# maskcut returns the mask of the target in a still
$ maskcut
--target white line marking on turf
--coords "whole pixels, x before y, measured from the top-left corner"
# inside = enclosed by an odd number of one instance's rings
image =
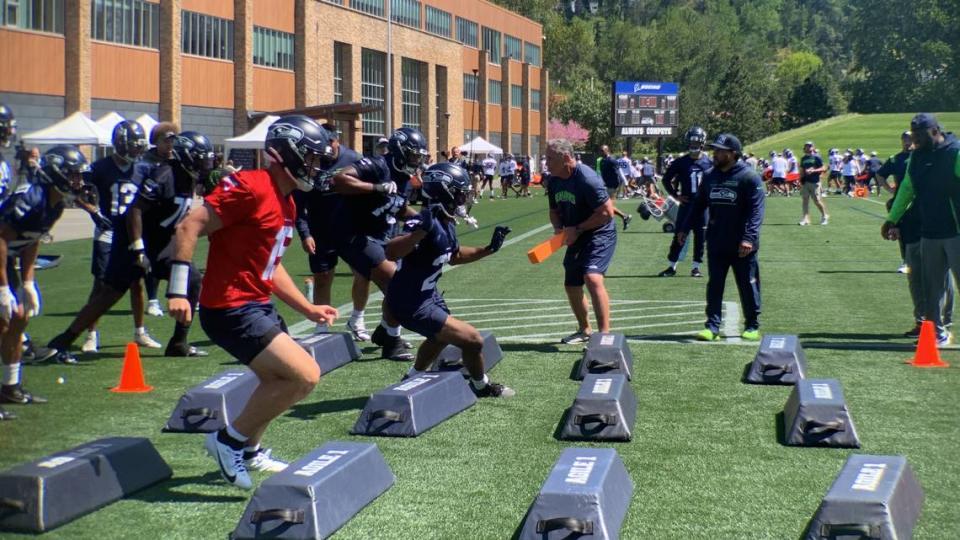
[[[517,321],[522,324],[526,321],[530,320],[556,318],[562,314],[554,314],[538,315],[515,317],[502,317],[487,319],[476,320],[470,317],[476,316],[482,314],[473,314],[469,317],[463,317],[458,313],[457,318],[465,319],[472,325],[491,322],[496,322]],[[639,307],[641,308],[613,309],[610,312],[612,316],[620,313],[644,311],[657,308],[645,307]],[[543,310],[525,310],[525,312],[540,312]],[[502,312],[486,312],[486,314],[498,314]],[[688,306],[676,306],[679,307],[694,307],[697,305],[693,304]],[[612,320],[618,320],[615,316]]]
[[[543,338],[556,337],[558,342],[563,335],[554,332],[546,333],[531,334],[516,336],[508,336],[498,337],[498,341],[502,342],[515,341],[534,341],[542,342]],[[612,328],[611,331],[618,331],[647,328],[670,326],[678,325],[695,324],[701,321],[697,320],[689,321],[677,321],[665,323],[661,323]],[[650,342],[645,340],[631,340],[646,343]]]
[[[550,323],[524,324],[520,325],[516,324],[505,326],[478,328],[481,331],[486,331],[515,329],[519,326],[525,329],[529,328],[544,327],[575,324],[572,314],[569,319],[551,322]],[[696,310],[695,312],[683,312],[649,315],[623,317],[618,319],[611,319],[611,322],[618,322],[627,320],[644,319],[664,318],[668,317],[694,315],[702,313]]]
[[[726,301],[723,304],[723,324],[721,329],[721,335],[728,336],[728,340],[741,340],[739,327],[740,323],[740,311],[738,303],[734,302]]]
[[[507,247],[513,245],[541,232],[553,228],[552,224],[545,224],[505,241],[502,247]],[[289,334],[295,337],[303,337],[311,332],[315,325],[312,321],[304,320],[294,324],[288,328]],[[384,294],[379,291],[370,295],[368,299],[368,304],[382,300]],[[352,310],[352,301],[337,307],[339,312],[344,313],[348,310]],[[448,267],[444,267],[444,273],[455,270],[458,266]]]

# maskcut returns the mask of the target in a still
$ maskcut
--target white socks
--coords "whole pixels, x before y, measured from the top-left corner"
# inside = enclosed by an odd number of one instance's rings
[[[471,383],[474,389],[478,390],[482,390],[489,382],[489,377],[485,374],[481,380],[473,379],[471,377]]]
[[[19,362],[12,364],[2,364],[2,385],[9,386],[19,384],[20,380],[20,368],[21,364]]]
[[[388,335],[392,337],[400,337],[401,333],[401,326],[390,326],[385,320],[381,320],[381,324],[385,329]]]

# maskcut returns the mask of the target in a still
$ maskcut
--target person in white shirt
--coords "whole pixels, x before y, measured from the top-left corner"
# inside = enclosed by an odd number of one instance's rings
[[[508,189],[514,190],[519,198],[519,193],[514,188],[515,176],[517,165],[513,158],[512,154],[507,154],[500,163],[499,166],[500,180],[502,192],[502,198],[506,199]]]
[[[488,186],[490,190],[490,200],[494,200],[495,196],[495,190],[493,185],[494,177],[496,173],[497,165],[497,161],[490,155],[487,156],[482,162],[483,177],[480,184],[479,197],[482,198],[484,193],[484,189]]]
[[[842,170],[843,158],[838,149],[833,148],[829,152],[828,160],[829,164],[828,192],[831,187],[835,188],[833,193],[838,195],[841,193],[842,179]]]
[[[789,168],[789,162],[784,156],[780,155],[775,152],[771,152],[771,180],[768,188],[768,193],[777,192],[784,195],[788,195],[786,184],[786,178]]]
[[[853,155],[848,152],[844,156],[841,167],[841,171],[844,181],[844,194],[849,197],[853,197],[853,188],[856,181],[856,177],[860,175],[862,170],[857,159]]]

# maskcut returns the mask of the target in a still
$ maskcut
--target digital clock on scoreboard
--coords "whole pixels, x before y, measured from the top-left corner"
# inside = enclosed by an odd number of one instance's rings
[[[672,137],[676,134],[679,117],[679,85],[675,83],[632,81],[618,81],[613,83],[613,96],[612,119],[614,135],[626,137]]]

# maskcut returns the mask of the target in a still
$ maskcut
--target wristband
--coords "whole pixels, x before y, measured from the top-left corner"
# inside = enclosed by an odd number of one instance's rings
[[[167,298],[184,298],[188,297],[188,292],[187,294],[191,265],[189,262],[179,261],[173,261],[171,264],[170,278],[168,283]]]
[[[131,251],[145,251],[145,246],[143,241],[142,238],[135,240],[129,244],[128,249]]]

